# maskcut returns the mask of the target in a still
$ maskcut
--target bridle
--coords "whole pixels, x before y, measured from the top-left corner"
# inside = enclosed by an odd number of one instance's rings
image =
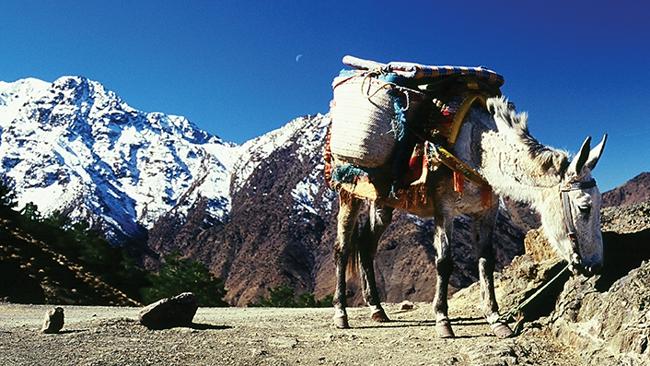
[[[577,262],[581,263],[582,259],[581,257],[580,248],[577,236],[577,231],[574,224],[569,197],[569,192],[577,190],[582,190],[592,188],[596,186],[596,182],[594,178],[583,182],[571,182],[561,188],[560,191],[562,202],[564,223],[568,231],[568,237],[572,244],[573,255],[574,253],[577,257]]]

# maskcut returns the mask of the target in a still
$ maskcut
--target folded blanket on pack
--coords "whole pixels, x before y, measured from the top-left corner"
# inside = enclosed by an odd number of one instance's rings
[[[384,64],[377,62],[358,58],[353,56],[347,55],[342,60],[344,64],[359,70],[382,70],[386,72],[394,73],[402,77],[410,79],[435,79],[443,76],[462,75],[471,75],[488,82],[499,88],[504,82],[504,77],[492,70],[480,66],[476,67],[458,66],[439,66],[425,65],[407,62],[391,62]]]

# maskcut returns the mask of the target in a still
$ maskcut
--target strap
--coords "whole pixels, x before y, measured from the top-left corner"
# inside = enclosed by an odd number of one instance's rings
[[[455,172],[458,172],[471,181],[475,184],[485,186],[489,186],[489,183],[475,170],[471,167],[455,156],[450,152],[441,146],[432,143],[430,144],[433,148],[433,152],[438,159],[445,165]]]
[[[486,104],[486,100],[485,96],[481,94],[473,93],[464,98],[464,99],[454,116],[448,139],[447,139],[450,146],[454,145],[466,116],[473,104],[478,100],[485,106]]]
[[[574,182],[570,182],[569,184],[562,188],[562,192],[568,192],[574,190],[580,190],[592,188],[596,186],[596,182],[594,178],[590,179],[590,180],[582,182],[583,181]]]

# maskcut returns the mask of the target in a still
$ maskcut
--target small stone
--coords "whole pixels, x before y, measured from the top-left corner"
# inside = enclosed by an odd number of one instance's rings
[[[405,300],[399,304],[399,309],[402,310],[411,310],[414,308],[414,304],[411,302],[407,300]]]
[[[63,308],[59,307],[55,307],[50,309],[46,311],[44,319],[44,323],[42,328],[42,332],[47,334],[58,333],[62,328],[64,324],[64,312]]]
[[[140,323],[150,329],[166,329],[175,327],[190,326],[198,308],[197,300],[194,294],[190,292],[186,292],[170,298],[165,298],[149,305],[142,309],[139,314],[139,319]]]

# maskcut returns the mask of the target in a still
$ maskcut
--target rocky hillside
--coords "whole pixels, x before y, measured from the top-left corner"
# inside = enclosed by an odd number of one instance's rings
[[[650,365],[650,311],[650,219],[650,200],[642,203],[619,208],[606,208],[603,212],[603,234],[605,266],[600,274],[589,278],[581,276],[570,277],[566,274],[523,309],[522,316],[527,321],[522,338],[541,333],[551,337],[578,356],[577,364],[618,365]],[[497,280],[497,297],[501,299],[502,309],[507,311],[538,289],[564,266],[554,255],[548,255],[549,247],[543,236],[531,231],[526,239],[526,254],[516,258]],[[466,303],[478,302],[481,294],[477,283],[455,294],[454,300]]]
[[[603,194],[603,207],[616,206],[624,206],[645,201],[650,200],[650,172],[644,172],[633,178],[622,185],[614,189]]]
[[[6,210],[0,210],[0,302],[72,304],[85,304],[127,306],[138,306],[138,302],[131,299],[124,293],[103,281],[99,277],[59,252],[49,243],[35,238],[17,223],[17,215]]]

